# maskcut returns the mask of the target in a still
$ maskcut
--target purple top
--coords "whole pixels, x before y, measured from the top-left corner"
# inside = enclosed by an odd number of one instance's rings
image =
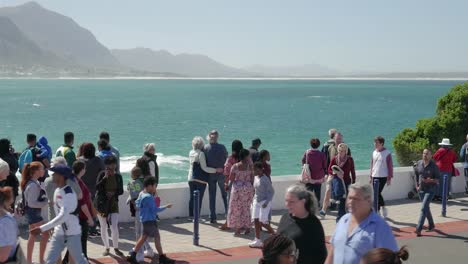
[[[306,156],[307,154],[307,159],[309,166],[311,174],[311,179],[314,180],[319,180],[323,179],[325,175],[327,170],[327,165],[326,167],[327,160],[326,155],[319,150],[317,149],[310,149],[305,153],[304,154],[302,160],[302,162],[303,166],[306,162]]]

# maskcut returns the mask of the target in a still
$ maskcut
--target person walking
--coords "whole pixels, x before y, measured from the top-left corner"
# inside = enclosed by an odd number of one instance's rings
[[[349,186],[349,192],[346,203],[349,213],[343,216],[337,224],[335,231],[330,240],[331,246],[325,264],[359,264],[362,257],[369,251],[375,248],[386,248],[393,251],[398,251],[397,243],[390,226],[386,223],[384,219],[377,214],[372,209],[372,204],[373,194],[372,185],[356,183]]]
[[[118,197],[123,194],[123,183],[122,176],[116,172],[117,160],[115,156],[111,155],[104,159],[105,171],[100,173],[97,179],[96,188],[97,190],[94,202],[95,203],[95,207],[98,213],[98,219],[100,224],[101,236],[105,249],[103,255],[107,257],[110,253],[109,246],[109,237],[107,227],[109,226],[111,230],[112,244],[116,255],[121,256],[125,255],[119,250],[119,227],[118,229],[119,214]]]
[[[420,215],[416,229],[416,233],[418,237],[421,236],[421,233],[425,219],[427,218],[429,226],[427,231],[433,231],[435,227],[434,221],[432,215],[430,208],[430,204],[434,196],[437,191],[440,175],[439,170],[437,166],[432,160],[432,155],[431,150],[427,149],[423,149],[422,159],[417,162],[414,168],[415,173],[416,177],[416,190],[418,191],[419,197],[422,203]]]
[[[391,152],[384,147],[385,140],[382,136],[377,136],[374,140],[374,146],[375,150],[373,151],[370,168],[370,183],[372,184],[374,179],[379,181],[379,189],[373,191],[378,191],[378,212],[379,214],[382,207],[382,216],[387,218],[388,214],[388,210],[385,206],[385,202],[383,197],[382,192],[386,184],[390,187],[393,176],[393,164]]]
[[[465,180],[466,185],[465,186],[465,193],[468,194],[468,133],[466,136],[466,140],[467,142],[461,147],[460,152],[460,157],[463,163]]]

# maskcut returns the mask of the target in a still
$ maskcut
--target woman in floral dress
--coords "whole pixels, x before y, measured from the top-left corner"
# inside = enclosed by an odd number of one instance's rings
[[[252,183],[254,179],[252,162],[250,158],[250,154],[248,150],[242,149],[239,156],[240,162],[233,165],[230,173],[229,180],[232,184],[230,198],[227,221],[228,223],[228,227],[235,229],[235,235],[239,235],[243,230],[246,234],[250,233],[251,221],[251,215],[250,206],[252,202],[254,194],[254,188]]]

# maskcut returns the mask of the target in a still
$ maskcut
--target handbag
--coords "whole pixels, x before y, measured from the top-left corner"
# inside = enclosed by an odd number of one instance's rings
[[[460,176],[460,171],[453,165],[452,164],[453,176]]]
[[[307,154],[307,150],[304,155],[305,157],[305,162],[302,167],[301,180],[302,183],[310,183],[312,181],[311,176],[310,168],[309,166]]]

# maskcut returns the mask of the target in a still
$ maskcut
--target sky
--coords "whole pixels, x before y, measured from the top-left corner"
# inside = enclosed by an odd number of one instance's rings
[[[145,47],[157,50],[164,49],[174,53],[194,53],[206,55],[229,66],[242,67],[253,65],[286,66],[309,64],[318,64],[344,72],[379,72],[468,71],[468,20],[466,16],[468,1],[464,0],[437,1],[433,0],[330,0],[292,0],[288,1],[280,0],[164,0],[38,0],[39,5],[70,17],[82,26],[93,32],[98,40],[107,47],[123,49],[138,47]],[[0,6],[11,6],[28,2],[23,0],[0,0]]]

